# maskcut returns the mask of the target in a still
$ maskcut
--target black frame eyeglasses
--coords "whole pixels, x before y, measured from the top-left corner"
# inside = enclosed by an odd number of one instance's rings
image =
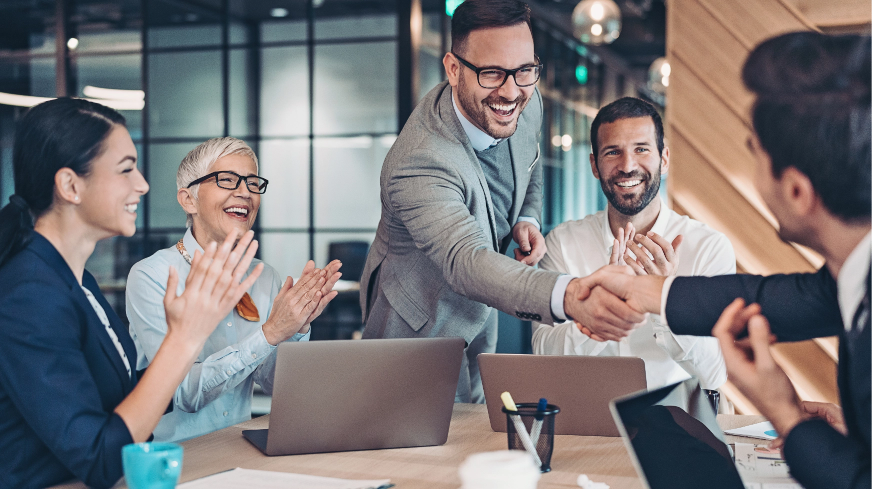
[[[209,179],[214,177],[217,187],[229,190],[236,190],[239,186],[241,181],[245,180],[247,189],[252,193],[260,194],[264,194],[267,188],[268,180],[264,178],[255,175],[251,176],[243,176],[231,171],[217,171],[206,175],[191,182],[186,188],[190,188],[194,185],[199,184]]]
[[[456,54],[452,52],[453,56],[459,60],[462,64],[476,73],[478,82],[481,87],[487,89],[496,89],[502,87],[511,75],[518,87],[528,87],[533,85],[539,80],[543,66],[536,57],[537,64],[523,66],[517,69],[493,68],[495,67],[480,68],[472,64]],[[529,83],[519,83],[518,78],[520,72],[523,77],[526,74],[535,78]],[[485,81],[482,80],[482,74],[485,74]],[[502,81],[497,82],[500,76]]]

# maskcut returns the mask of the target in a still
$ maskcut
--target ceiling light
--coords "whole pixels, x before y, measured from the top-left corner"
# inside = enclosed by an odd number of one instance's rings
[[[572,15],[575,36],[581,41],[586,44],[598,45],[611,43],[619,36],[621,28],[621,12],[617,4],[612,0],[583,0],[575,6]]]
[[[591,7],[590,11],[590,15],[593,20],[599,22],[603,20],[605,13],[604,9],[601,3],[595,2]]]
[[[87,97],[112,100],[144,100],[145,95],[143,90],[133,90],[111,89],[96,87],[88,85],[83,88],[82,93]]]
[[[0,104],[23,107],[31,107],[53,99],[53,97],[41,97],[13,94],[0,92]],[[142,110],[144,106],[144,100],[118,100],[96,99],[84,99],[93,102],[98,103],[117,110]]]
[[[669,79],[671,74],[671,66],[665,57],[659,57],[650,66],[648,72],[648,86],[654,91],[661,94],[665,94],[670,81]]]
[[[277,18],[281,18],[286,17],[289,15],[289,11],[287,9],[283,8],[273,8],[270,12],[271,17]]]

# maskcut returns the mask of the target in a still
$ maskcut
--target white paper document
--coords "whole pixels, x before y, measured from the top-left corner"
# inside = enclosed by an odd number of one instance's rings
[[[736,443],[734,449],[736,467],[744,483],[746,489],[801,489],[801,486],[790,477],[788,467],[781,455],[780,450],[774,450],[762,445]]]
[[[725,434],[737,436],[742,436],[768,440],[773,440],[778,437],[774,428],[770,422],[762,422],[759,423],[740,428],[725,430]]]
[[[232,470],[216,474],[178,485],[177,489],[320,489],[376,489],[390,484],[390,479],[374,480],[351,480],[299,474],[237,468]]]

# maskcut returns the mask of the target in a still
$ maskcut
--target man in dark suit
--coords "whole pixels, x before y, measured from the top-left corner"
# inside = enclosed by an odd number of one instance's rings
[[[746,86],[757,95],[752,117],[755,133],[748,143],[757,159],[756,187],[779,223],[781,238],[813,248],[826,259],[826,265],[816,273],[763,276],[677,277],[632,277],[611,271],[599,272],[599,282],[639,311],[661,314],[675,334],[714,335],[719,339],[730,379],[774,425],[783,441],[783,454],[795,479],[808,489],[870,488],[870,259],[872,255],[870,169],[872,162],[870,98],[870,38],[865,36],[833,36],[804,32],[783,35],[761,43],[749,56],[742,73]],[[841,406],[800,403],[787,375],[775,364],[769,349],[773,334],[781,342],[836,335],[840,338],[839,375]],[[594,339],[619,339],[628,333],[612,326],[593,323],[584,326]]]

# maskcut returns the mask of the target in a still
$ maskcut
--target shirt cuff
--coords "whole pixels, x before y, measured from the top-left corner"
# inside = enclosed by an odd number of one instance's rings
[[[312,329],[311,325],[310,324],[309,330],[305,333],[297,333],[292,336],[288,341],[296,342],[303,341],[309,341]]]
[[[520,221],[529,222],[535,225],[537,229],[541,230],[541,227],[537,219],[530,217],[524,216],[522,216],[518,217],[517,222],[522,222]]]
[[[242,341],[239,349],[245,359],[246,367],[254,363],[260,363],[266,357],[274,351],[277,347],[270,344],[266,339],[261,327],[258,331]]]
[[[564,274],[559,276],[552,291],[551,300],[551,306],[552,316],[559,321],[565,321],[569,318],[567,318],[563,307],[566,290],[569,284],[574,277],[573,276]]]
[[[677,276],[670,276],[665,279],[662,290],[661,297],[660,318],[660,322],[664,325],[668,325],[668,321],[666,315],[666,307],[668,295],[672,284]]]

